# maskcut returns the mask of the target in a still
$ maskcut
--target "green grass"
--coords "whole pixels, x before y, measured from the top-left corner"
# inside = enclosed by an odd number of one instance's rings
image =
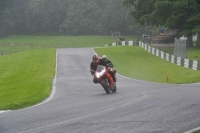
[[[191,47],[187,47],[186,52],[187,58],[191,60],[193,60],[200,61],[200,48]],[[158,48],[158,49],[162,50],[162,51],[170,54],[173,55],[174,49],[175,48],[160,48],[162,47]]]
[[[50,93],[52,86],[52,80],[55,74],[55,49],[42,49],[38,50],[26,51],[10,55],[7,55],[1,56],[0,61],[0,99],[1,97],[0,104],[0,110],[12,109],[16,109],[23,108],[28,106],[33,105],[45,99]]]
[[[37,45],[25,44],[18,44],[12,45],[8,44],[4,45],[6,44],[2,45],[0,45],[0,51],[1,51],[3,55],[11,54],[24,51],[33,50],[37,49],[41,49],[41,47]]]
[[[7,36],[9,37],[0,38],[0,51],[1,51],[6,54],[9,53],[11,53],[19,51],[24,51],[19,49],[24,49],[29,50],[29,49],[48,48],[59,48],[68,47],[72,48],[81,47],[101,47],[116,40],[111,37],[112,36]],[[127,40],[134,40],[138,37],[132,36],[122,36]],[[6,52],[10,50],[14,52],[8,52]]]
[[[182,84],[200,82],[200,71],[198,71],[182,67],[175,64],[173,64],[162,59],[161,58],[151,54],[146,51],[138,46],[130,47],[131,46],[128,46],[124,47],[112,47],[104,49],[102,48],[96,48],[95,51],[101,56],[105,53],[112,62],[113,62],[118,73],[122,75],[136,79],[153,82],[163,83],[176,84]],[[166,80],[168,75],[169,81]]]
[[[9,44],[13,43],[30,44],[35,44],[40,47],[51,47],[55,48],[64,47],[87,47],[100,46],[97,44],[101,43],[101,45],[105,45],[111,38],[112,37],[102,36],[8,36],[10,37],[6,37],[0,40],[0,44],[9,43]]]
[[[55,73],[55,48],[68,47],[102,47],[106,44],[110,43],[113,39],[109,36],[8,36],[10,37],[0,38],[0,49],[3,53],[0,57],[0,110],[9,110],[18,109],[30,106],[40,102],[44,100],[50,93],[52,86],[52,81],[54,77]],[[116,47],[100,48],[96,48],[95,51],[101,55],[106,54],[114,63],[118,73],[125,76],[146,81],[164,83],[175,84],[200,82],[200,71],[197,71],[178,66],[149,53],[143,49],[137,46],[132,47],[126,46],[122,47],[118,46]],[[194,57],[199,56],[199,49],[188,49],[187,51],[191,58]],[[126,37],[126,41],[131,40],[135,40],[138,38],[132,36]],[[167,83],[166,80],[167,75],[169,77],[169,81]]]
[[[196,49],[198,48],[187,48],[187,58],[192,59],[190,60],[195,60],[200,61],[200,48]]]
[[[113,37],[109,36],[7,36],[9,37],[0,38],[0,50],[3,54],[3,55],[7,54],[11,54],[27,50],[31,50],[45,48],[63,48],[70,47],[68,48],[87,47],[101,47],[105,45],[110,43],[115,40]],[[127,40],[135,40],[138,38],[135,36],[122,36]]]

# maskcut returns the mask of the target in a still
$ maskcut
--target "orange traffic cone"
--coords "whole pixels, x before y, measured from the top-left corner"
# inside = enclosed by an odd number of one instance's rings
[[[169,80],[169,78],[167,74],[166,81],[167,83]]]

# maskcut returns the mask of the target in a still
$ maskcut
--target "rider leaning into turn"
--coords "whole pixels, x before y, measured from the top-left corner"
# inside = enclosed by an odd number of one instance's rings
[[[96,70],[98,65],[102,65],[108,68],[110,67],[111,68],[115,67],[114,66],[111,61],[107,59],[106,55],[104,55],[103,54],[102,59],[97,55],[93,55],[91,64],[90,65],[90,70],[95,70],[93,71],[91,71],[92,76]],[[112,77],[113,77],[113,81],[116,82],[116,76],[115,78],[116,71],[117,70],[113,69],[115,71],[111,71],[111,69],[109,69],[109,72]],[[98,83],[98,81],[94,76],[93,81],[94,83]]]
[[[100,58],[98,55],[93,55],[91,64],[90,65],[90,70],[94,70],[95,72],[96,70],[98,65],[102,65],[106,67],[106,62],[101,59]],[[94,76],[93,81],[94,83],[98,83],[98,81]],[[91,73],[93,76],[94,72],[92,71]]]

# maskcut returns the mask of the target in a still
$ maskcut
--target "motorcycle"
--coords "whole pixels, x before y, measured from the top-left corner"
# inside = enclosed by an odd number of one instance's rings
[[[115,84],[112,77],[109,73],[109,71],[112,71],[112,68],[107,69],[106,67],[102,65],[98,65],[97,68],[97,70],[96,71],[92,70],[90,72],[94,73],[93,75],[99,82],[104,89],[107,94],[110,94],[112,91],[113,93],[117,91],[116,82]]]

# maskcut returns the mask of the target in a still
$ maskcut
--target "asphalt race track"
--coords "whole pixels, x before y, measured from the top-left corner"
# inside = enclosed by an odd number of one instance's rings
[[[88,48],[57,49],[57,70],[54,84],[55,88],[55,93],[50,100],[39,105],[24,109],[0,113],[0,133],[182,133],[200,126],[200,83],[187,85],[170,85],[145,82],[127,78],[120,75],[116,75],[118,80],[117,85],[118,89],[116,93],[106,94],[101,85],[92,83],[92,77],[89,71],[89,67],[94,51]]]

